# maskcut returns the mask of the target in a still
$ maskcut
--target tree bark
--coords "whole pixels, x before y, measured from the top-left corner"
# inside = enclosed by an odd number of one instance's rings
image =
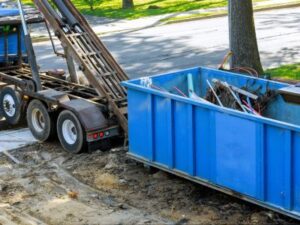
[[[229,23],[230,45],[230,49],[233,53],[231,64],[232,68],[243,67],[249,67],[255,69],[260,75],[263,74],[263,69],[261,63],[260,58],[257,41],[254,21],[252,0],[229,0]]]
[[[134,5],[133,0],[122,0],[123,2],[123,7],[122,5],[123,9],[134,8]]]

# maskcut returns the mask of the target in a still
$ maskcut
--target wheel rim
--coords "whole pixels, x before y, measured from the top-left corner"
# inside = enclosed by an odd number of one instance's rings
[[[72,145],[76,143],[77,139],[77,130],[75,124],[70,120],[65,120],[62,125],[62,134],[64,138],[64,140],[68,143],[66,144]]]
[[[16,110],[15,101],[13,97],[9,94],[5,94],[7,95],[4,95],[3,102],[3,108],[7,116],[12,117],[16,114]]]
[[[37,132],[42,132],[45,128],[45,118],[42,112],[38,109],[33,109],[32,114],[32,124],[34,128]]]

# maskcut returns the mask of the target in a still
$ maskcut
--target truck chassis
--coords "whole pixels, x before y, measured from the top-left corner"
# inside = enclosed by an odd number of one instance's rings
[[[109,147],[108,143],[115,138],[121,140],[127,137],[127,99],[126,90],[119,83],[127,78],[127,76],[102,43],[70,1],[53,1],[58,6],[59,14],[54,10],[47,0],[39,1],[34,2],[44,18],[52,41],[51,33],[48,27],[52,28],[54,33],[60,41],[65,51],[63,55],[66,59],[70,74],[74,76],[75,71],[70,71],[74,59],[92,87],[79,84],[50,76],[45,73],[35,72],[34,66],[29,57],[28,64],[22,63],[22,58],[10,64],[6,63],[4,67],[0,67],[0,116],[4,116],[9,124],[18,124],[26,114],[27,123],[34,137],[40,141],[48,141],[57,135],[64,149],[72,153],[77,153],[87,150],[91,151],[100,148]],[[21,29],[22,13],[20,18],[14,20],[14,24],[18,26],[18,33]],[[34,53],[27,49],[28,55],[35,59]],[[69,18],[73,18],[74,26],[69,24]],[[25,34],[25,42],[30,36]],[[11,18],[7,23],[12,24]],[[28,22],[31,18],[26,18]],[[17,44],[20,45],[20,39]]]
[[[3,106],[8,103],[5,102],[3,97],[0,97],[3,109],[8,111],[12,110],[9,108],[16,108],[16,113],[10,117],[15,118],[15,115],[19,115],[17,120],[10,120],[9,115],[4,115],[10,124],[16,124],[23,118],[31,101],[37,100],[44,104],[52,121],[56,121],[59,113],[64,110],[68,110],[74,113],[82,125],[85,138],[83,145],[89,152],[104,146],[103,141],[113,137],[117,137],[122,134],[120,128],[114,118],[107,122],[107,118],[108,110],[106,105],[107,101],[98,95],[93,88],[70,82],[50,76],[45,73],[40,73],[40,76],[43,90],[39,92],[34,91],[34,84],[32,79],[30,67],[26,64],[22,64],[21,66],[13,66],[0,69],[0,88],[1,96],[8,95],[13,95],[12,99],[17,98],[20,103],[20,106],[16,106],[16,102],[13,102],[5,107]],[[42,141],[46,141],[52,138],[50,133],[48,137],[38,138]],[[72,152],[77,150],[68,149],[68,146],[63,146],[68,150]],[[10,92],[4,91],[6,90],[11,90]]]

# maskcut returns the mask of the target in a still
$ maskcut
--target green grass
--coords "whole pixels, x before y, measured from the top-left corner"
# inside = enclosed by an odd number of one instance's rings
[[[159,15],[169,13],[183,12],[191,10],[200,9],[206,9],[225,6],[227,5],[227,0],[134,0],[135,5],[135,9],[128,9],[124,10],[121,8],[121,4],[122,0],[103,0],[102,3],[96,5],[94,11],[91,11],[88,5],[82,0],[72,0],[73,2],[80,11],[85,14],[105,17],[112,18],[121,18],[134,19],[148,16]],[[28,4],[32,4],[32,0],[23,0],[23,2]],[[149,6],[157,6],[157,9],[149,9]],[[261,0],[253,0],[256,2]]]
[[[187,16],[192,18],[186,18],[176,17],[176,13],[184,12],[192,10],[201,9],[208,9],[225,6],[227,5],[228,0],[134,0],[135,5],[135,9],[122,9],[122,0],[103,0],[96,4],[93,11],[90,8],[85,2],[84,0],[72,0],[76,7],[84,14],[97,16],[104,17],[122,19],[135,19],[143,17],[166,14],[169,13],[175,13],[174,17],[168,19],[167,21],[173,21],[185,19],[199,18],[207,16],[210,16],[214,13],[208,13],[209,15],[202,14]],[[27,4],[32,4],[32,0],[21,0]],[[253,2],[261,2],[266,0],[253,0]],[[297,2],[299,2],[295,0],[287,0],[287,2]],[[150,6],[154,6],[158,9],[149,9]]]
[[[265,71],[266,73],[271,75],[271,78],[275,78],[291,80],[295,80],[300,81],[300,63],[296,63],[298,64],[285,65],[277,68],[271,69],[269,69]]]

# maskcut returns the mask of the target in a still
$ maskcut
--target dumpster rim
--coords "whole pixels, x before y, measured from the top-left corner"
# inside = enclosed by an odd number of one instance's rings
[[[140,91],[146,93],[152,94],[186,103],[191,104],[195,106],[200,106],[210,110],[215,110],[219,112],[224,113],[231,115],[237,116],[244,119],[266,123],[270,125],[279,127],[285,129],[289,128],[290,129],[297,132],[300,132],[300,125],[297,125],[290,123],[274,119],[266,117],[262,117],[250,114],[246,114],[242,112],[233,109],[227,108],[223,108],[217,105],[196,101],[196,100],[170,93],[162,92],[158,90],[153,89],[132,83],[132,82],[139,81],[143,78],[134,79],[130,80],[121,82],[121,85],[128,88]],[[163,76],[186,72],[193,70],[211,70],[220,72],[220,70],[208,68],[209,67],[195,67],[187,69],[181,70],[175,72],[160,74],[147,77],[152,78],[159,77]],[[251,77],[252,79],[270,82],[286,86],[289,86],[289,84],[282,83],[282,82],[266,80],[266,79]],[[245,75],[232,73],[233,72],[221,71],[229,75],[237,76],[241,76],[246,78],[250,77]]]

